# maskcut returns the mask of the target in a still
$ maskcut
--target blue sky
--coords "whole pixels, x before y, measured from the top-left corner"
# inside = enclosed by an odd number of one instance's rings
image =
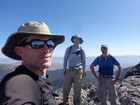
[[[0,0],[0,24],[1,22],[0,31],[0,49],[4,45],[7,38],[11,33],[16,32],[17,28],[22,24],[31,20],[36,21],[42,21],[46,23],[49,27],[52,33],[59,34],[65,34],[66,37],[65,42],[57,47],[54,52],[54,56],[63,56],[66,48],[72,44],[70,40],[71,37],[76,34],[80,34],[85,42],[82,45],[85,50],[87,56],[95,56],[100,55],[100,44],[106,44],[109,46],[109,50],[110,54],[115,55],[140,55],[140,17],[140,0]],[[0,54],[0,58],[6,57],[1,53]]]

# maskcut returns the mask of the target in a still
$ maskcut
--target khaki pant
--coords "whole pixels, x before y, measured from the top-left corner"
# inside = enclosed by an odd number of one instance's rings
[[[98,90],[100,98],[101,98],[101,105],[107,105],[106,99],[107,97],[107,92],[109,94],[109,98],[111,105],[117,105],[116,102],[116,97],[115,88],[113,84],[112,83],[112,78],[108,78],[100,77],[99,82],[99,90]]]
[[[68,103],[68,98],[72,84],[73,82],[74,90],[74,94],[73,101],[74,105],[80,105],[81,99],[81,89],[82,75],[83,70],[68,70],[66,74],[64,80],[65,78],[63,89],[63,101],[64,105],[66,105],[67,101]]]

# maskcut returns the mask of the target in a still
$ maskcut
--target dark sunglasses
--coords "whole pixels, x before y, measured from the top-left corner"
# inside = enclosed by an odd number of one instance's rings
[[[80,43],[80,39],[78,38],[74,38],[74,43],[75,41],[79,43]]]
[[[46,44],[48,48],[53,48],[54,50],[55,45],[54,41],[51,39],[44,41],[46,40],[41,40],[35,39],[29,42],[24,42],[19,45],[19,46],[23,46],[28,45],[33,49],[38,49],[43,48]]]
[[[107,50],[107,48],[106,47],[102,47],[101,50],[104,51],[102,50]]]

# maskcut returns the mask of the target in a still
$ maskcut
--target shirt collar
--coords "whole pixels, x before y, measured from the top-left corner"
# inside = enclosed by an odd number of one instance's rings
[[[21,65],[17,67],[15,71],[16,71],[20,74],[27,74],[28,75],[35,80],[38,80],[39,78],[39,76],[34,73],[23,65]]]

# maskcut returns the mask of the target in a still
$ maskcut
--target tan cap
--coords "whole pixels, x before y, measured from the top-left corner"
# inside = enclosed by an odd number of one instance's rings
[[[108,46],[104,44],[100,46],[102,47],[100,48],[107,48],[108,50]]]

